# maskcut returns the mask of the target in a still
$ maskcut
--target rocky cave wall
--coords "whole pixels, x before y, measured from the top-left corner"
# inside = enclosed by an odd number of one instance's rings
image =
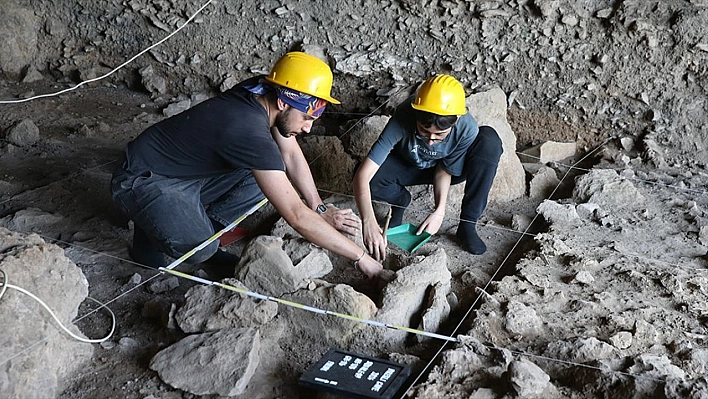
[[[108,82],[148,92],[167,103],[202,93],[224,90],[245,77],[264,72],[286,50],[303,47],[328,57],[336,73],[335,93],[344,103],[335,112],[366,112],[378,106],[393,93],[440,71],[454,74],[471,92],[499,85],[508,96],[510,117],[521,146],[540,140],[576,141],[589,147],[613,135],[647,139],[647,150],[662,149],[670,164],[707,162],[708,127],[706,109],[708,42],[708,2],[704,0],[642,1],[618,0],[520,0],[498,1],[299,1],[223,2],[162,0],[154,2],[140,0],[55,2],[36,0],[12,0],[2,7],[6,22],[0,29],[7,44],[0,49],[0,73],[11,79],[58,79],[62,88],[104,74],[181,26],[199,7],[208,4],[184,30],[110,77]]]

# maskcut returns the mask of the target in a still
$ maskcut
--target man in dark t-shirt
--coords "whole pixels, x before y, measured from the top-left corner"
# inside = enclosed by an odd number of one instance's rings
[[[164,267],[168,263],[165,255],[180,258],[244,214],[265,197],[294,229],[315,244],[353,260],[356,267],[369,277],[376,277],[383,267],[362,249],[338,231],[355,234],[360,227],[360,219],[349,209],[342,210],[324,206],[316,188],[308,165],[296,140],[297,135],[309,133],[313,123],[322,113],[328,102],[340,104],[330,95],[333,77],[329,66],[317,58],[301,52],[291,52],[282,57],[267,76],[252,78],[190,109],[151,126],[126,146],[125,160],[114,174],[111,185],[114,200],[134,223],[134,236],[130,254],[133,260],[151,267]],[[218,239],[193,254],[186,261],[190,263],[212,263],[235,266],[237,257],[219,249]]]
[[[387,242],[373,212],[372,199],[391,203],[391,217],[389,227],[401,225],[404,211],[411,201],[411,195],[406,186],[425,184],[433,184],[435,208],[418,228],[417,235],[425,231],[434,235],[439,229],[445,215],[449,185],[466,182],[457,234],[465,250],[474,254],[483,254],[487,247],[477,234],[476,223],[484,210],[502,152],[502,143],[495,130],[488,126],[479,127],[466,108],[464,90],[460,82],[450,75],[437,75],[425,81],[416,95],[399,105],[356,173],[354,180],[354,191],[362,222],[362,231],[365,246],[371,255],[380,260],[385,258]]]

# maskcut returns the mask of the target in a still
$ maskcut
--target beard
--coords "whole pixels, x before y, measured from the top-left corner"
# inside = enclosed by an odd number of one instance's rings
[[[287,138],[291,137],[292,129],[287,122],[288,117],[290,112],[291,112],[292,108],[288,108],[285,112],[281,113],[276,116],[275,125],[279,132],[281,136]]]

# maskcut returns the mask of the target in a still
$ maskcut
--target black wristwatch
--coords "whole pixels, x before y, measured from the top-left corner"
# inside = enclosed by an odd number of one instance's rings
[[[322,214],[326,212],[327,211],[327,207],[323,204],[319,204],[316,208],[315,210],[318,214]]]

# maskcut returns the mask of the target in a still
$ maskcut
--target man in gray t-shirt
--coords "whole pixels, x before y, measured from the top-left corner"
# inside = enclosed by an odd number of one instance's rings
[[[437,233],[445,215],[448,191],[451,185],[466,182],[457,235],[464,249],[474,254],[483,254],[487,248],[476,232],[476,223],[484,210],[502,152],[502,143],[495,130],[488,126],[478,127],[477,122],[467,111],[465,104],[465,94],[461,83],[450,75],[436,75],[423,83],[417,95],[399,105],[380,136],[359,168],[354,179],[354,193],[362,221],[364,246],[374,258],[381,260],[385,257],[387,242],[374,214],[372,200],[385,201],[392,205],[390,228],[401,224],[404,211],[411,201],[411,195],[406,186],[425,184],[433,184],[435,208],[418,228],[417,235],[425,231],[431,234]]]

